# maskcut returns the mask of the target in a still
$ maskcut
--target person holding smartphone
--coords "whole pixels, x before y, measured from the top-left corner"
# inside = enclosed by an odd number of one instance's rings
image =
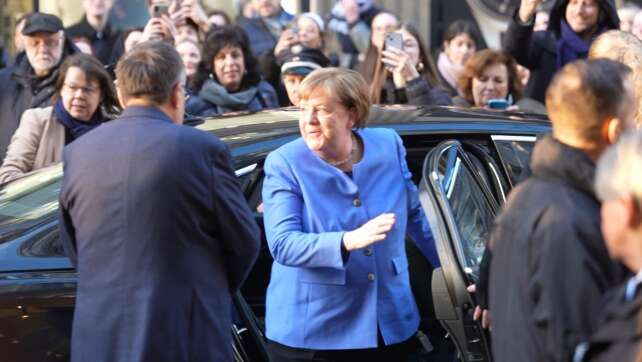
[[[398,30],[385,34],[384,39],[383,49],[380,55],[380,60],[375,69],[373,80],[371,84],[370,91],[373,103],[392,104],[440,105],[450,105],[451,101],[449,94],[442,86],[437,74],[437,71],[429,51],[424,45],[418,32],[412,24],[402,24]]]
[[[454,105],[467,108],[474,107],[493,109],[503,109],[511,111],[525,111],[545,114],[546,110],[543,104],[529,98],[522,98],[524,86],[520,81],[517,71],[517,64],[514,58],[507,53],[499,50],[485,49],[478,52],[468,59],[459,77],[458,85],[463,94],[452,99]]]

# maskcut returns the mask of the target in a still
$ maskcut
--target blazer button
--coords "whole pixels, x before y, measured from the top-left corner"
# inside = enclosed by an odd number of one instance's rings
[[[375,275],[373,273],[369,273],[367,277],[370,282],[371,280],[371,282],[375,280]]]
[[[358,207],[360,207],[362,204],[361,200],[359,198],[355,198],[353,201],[353,206]]]
[[[364,253],[366,256],[370,256],[373,255],[373,250],[369,248],[365,248],[367,249],[364,249]]]

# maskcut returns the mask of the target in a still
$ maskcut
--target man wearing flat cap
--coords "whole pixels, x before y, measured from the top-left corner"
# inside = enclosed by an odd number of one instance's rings
[[[45,107],[50,105],[50,101],[53,94],[59,67],[65,57],[77,52],[69,40],[67,41],[64,34],[62,21],[57,16],[41,13],[33,13],[26,18],[22,33],[24,41],[25,51],[18,55],[14,65],[0,71],[0,159],[4,159],[9,142],[18,126],[23,112],[27,109]]]
[[[299,85],[308,74],[317,69],[326,67],[330,65],[329,59],[318,49],[302,47],[301,45],[295,45],[289,49],[282,51],[279,55],[278,63],[282,64],[281,71],[282,81],[287,93],[289,100],[292,105],[298,106],[299,101],[298,92]]]

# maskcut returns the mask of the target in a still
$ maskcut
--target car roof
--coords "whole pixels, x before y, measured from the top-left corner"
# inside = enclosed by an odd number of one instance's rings
[[[410,133],[417,131],[425,132],[427,128],[436,133],[493,133],[500,132],[527,133],[531,134],[535,132],[550,128],[550,123],[545,115],[478,109],[469,109],[441,106],[424,106],[393,105],[389,106],[372,106],[368,119],[368,127],[388,127],[396,129],[400,133]],[[240,112],[200,120],[196,128],[215,134],[233,148],[245,144],[282,136],[298,136],[298,119],[300,115],[299,109],[295,107],[287,107],[250,113]]]

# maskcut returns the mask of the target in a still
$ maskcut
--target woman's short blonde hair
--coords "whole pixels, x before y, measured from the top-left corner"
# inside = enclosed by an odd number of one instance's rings
[[[313,93],[321,91],[333,97],[337,101],[350,110],[354,111],[356,115],[355,128],[365,128],[371,103],[369,93],[369,88],[362,75],[355,71],[349,69],[329,67],[315,70],[308,75],[299,86],[299,96],[301,100],[307,100]]]
[[[618,61],[630,67],[633,72],[633,80],[636,96],[636,109],[635,120],[638,125],[642,125],[642,42],[634,35],[630,33],[617,30],[611,30],[600,35],[593,41],[588,55],[589,59],[604,58]]]

